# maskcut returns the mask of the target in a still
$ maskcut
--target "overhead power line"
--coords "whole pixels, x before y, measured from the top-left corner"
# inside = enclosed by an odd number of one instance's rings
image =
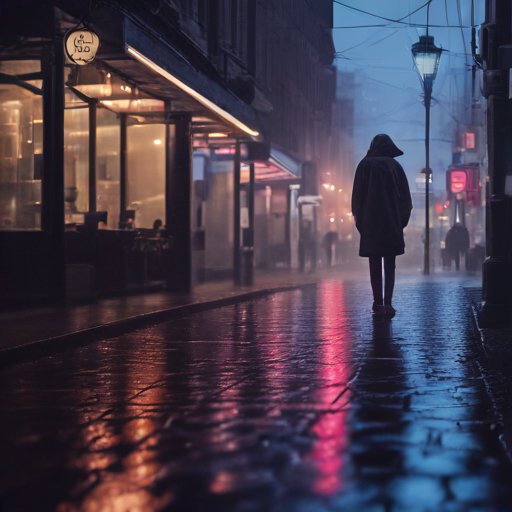
[[[367,28],[406,28],[411,27],[426,28],[427,24],[406,22],[401,21],[408,17],[409,17],[422,9],[429,6],[432,0],[430,0],[412,12],[396,20],[378,15],[346,4],[338,0],[333,0],[334,3],[355,11],[390,22],[388,24],[372,25],[347,26],[333,27],[333,29]],[[427,26],[434,28],[454,28],[458,29],[467,28],[472,28],[469,26],[463,26],[459,19],[460,24],[458,25],[433,25],[429,24]],[[389,24],[392,23],[397,23],[404,26],[400,27],[394,27]]]
[[[372,25],[361,25],[345,26],[333,27],[333,29],[343,29],[366,28],[377,28],[400,29],[406,29],[411,27],[426,28],[426,24],[412,24],[407,23],[400,26],[393,26],[392,24]],[[471,26],[451,25],[437,25],[429,24],[428,26],[432,28],[452,28],[456,29],[465,28],[471,28]]]
[[[399,19],[395,20],[377,15],[357,8],[343,3],[338,0],[333,0],[335,3],[345,7],[346,8],[372,16],[381,19],[394,23],[401,23],[406,25],[410,25],[410,23],[405,22],[401,21],[409,17],[430,4],[433,0],[429,0],[424,4],[415,10]]]
[[[459,23],[460,28],[462,37],[464,51],[466,54],[466,43],[464,33],[462,26],[462,17],[460,0],[457,0],[457,7]],[[468,64],[468,60],[466,56],[466,64]]]
[[[373,34],[368,38],[361,42],[351,47],[341,51],[335,53],[339,54],[342,54],[348,51],[358,47],[366,43],[371,39],[380,33],[378,32]],[[372,46],[390,37],[396,33],[396,31],[389,34],[388,34],[382,38],[377,41],[373,42],[370,46]]]

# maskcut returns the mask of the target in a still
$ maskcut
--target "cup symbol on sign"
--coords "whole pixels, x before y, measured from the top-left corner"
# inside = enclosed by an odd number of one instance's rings
[[[69,59],[76,64],[81,65],[85,65],[91,62],[95,58],[99,45],[99,38],[92,30],[84,28],[70,31],[66,36],[64,43],[66,53]]]
[[[85,53],[90,52],[90,46],[93,42],[92,40],[88,41],[85,40],[85,37],[83,32],[81,33],[80,33],[79,37],[74,39],[74,42],[75,52],[81,53],[83,52]]]

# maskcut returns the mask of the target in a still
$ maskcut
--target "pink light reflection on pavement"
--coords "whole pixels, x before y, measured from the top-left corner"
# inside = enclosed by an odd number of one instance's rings
[[[316,422],[312,429],[316,437],[313,449],[308,456],[316,470],[317,474],[312,484],[312,490],[319,495],[330,496],[340,491],[343,487],[343,468],[344,464],[343,455],[347,444],[346,431],[346,410],[338,410],[346,401],[350,392],[346,393],[334,403],[346,386],[350,373],[344,353],[348,348],[348,337],[347,328],[342,315],[343,297],[343,284],[339,282],[328,282],[319,287],[319,294],[323,316],[320,320],[319,338],[324,343],[318,345],[320,369],[320,376],[325,384],[318,390],[317,399],[325,411]]]

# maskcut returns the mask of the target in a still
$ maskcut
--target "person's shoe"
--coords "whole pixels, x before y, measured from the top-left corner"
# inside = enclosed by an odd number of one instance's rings
[[[378,314],[382,314],[385,312],[384,307],[382,304],[375,301],[374,300],[372,307],[373,314],[374,313]]]
[[[385,304],[384,307],[385,315],[388,316],[393,317],[396,315],[396,311],[391,304]]]

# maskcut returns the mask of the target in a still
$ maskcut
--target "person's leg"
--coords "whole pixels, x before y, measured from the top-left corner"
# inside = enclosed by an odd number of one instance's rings
[[[330,267],[332,262],[332,244],[328,244],[326,248],[326,253],[327,267]]]
[[[457,251],[455,257],[455,266],[457,271],[461,270],[460,269],[460,253],[461,252]]]
[[[369,259],[370,277],[374,300],[374,305],[382,305],[383,301],[382,290],[382,257],[374,256],[370,256]]]
[[[384,304],[391,305],[394,287],[395,279],[395,264],[396,256],[388,256],[384,258],[384,273],[385,277],[384,300]]]

